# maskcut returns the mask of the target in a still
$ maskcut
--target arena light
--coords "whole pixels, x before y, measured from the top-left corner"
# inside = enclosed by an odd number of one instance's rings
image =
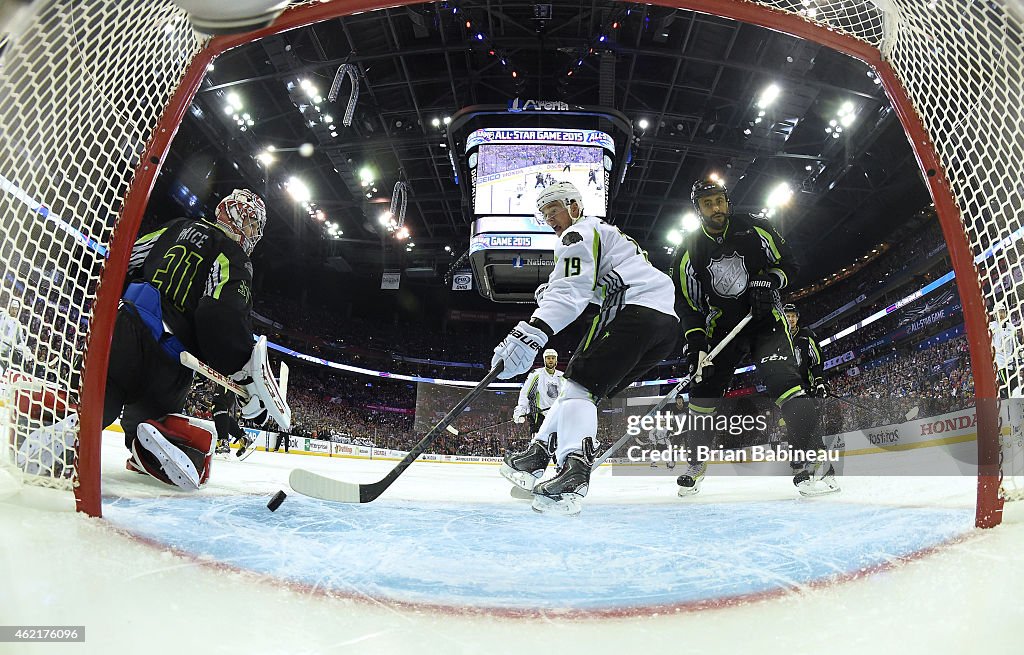
[[[311,193],[309,187],[300,179],[294,176],[290,177],[286,183],[287,190],[294,200],[301,203],[308,203],[311,197]]]
[[[788,183],[780,183],[770,192],[766,201],[769,211],[788,204],[792,198],[793,192]]]
[[[641,130],[645,130],[649,127],[649,122],[645,119],[640,119],[638,122],[638,126],[639,126]]]
[[[683,217],[681,222],[682,228],[685,232],[693,231],[699,228],[700,222],[696,214],[692,212],[688,212]]]
[[[674,246],[677,246],[682,243],[683,237],[679,230],[673,229],[668,231],[666,235],[666,239],[668,243]]]
[[[780,94],[781,90],[776,84],[771,84],[763,90],[756,105],[761,109],[765,109],[773,104]]]
[[[230,106],[236,111],[241,111],[243,107],[243,103],[240,96],[237,92],[232,91],[227,94],[226,99]]]
[[[265,166],[269,166],[275,161],[275,157],[269,150],[265,150],[257,155],[257,159]]]
[[[375,177],[375,173],[369,166],[365,166],[359,170],[359,175],[362,186],[367,187],[373,184]]]

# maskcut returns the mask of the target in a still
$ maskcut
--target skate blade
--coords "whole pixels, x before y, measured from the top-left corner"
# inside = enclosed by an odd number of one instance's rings
[[[244,448],[238,449],[235,453],[237,461],[243,461],[256,451],[258,446],[255,438],[251,445]]]
[[[582,495],[566,493],[557,499],[542,495],[533,495],[532,509],[537,513],[570,516],[576,516],[582,511]]]
[[[507,464],[502,463],[499,469],[500,474],[510,482],[519,488],[527,492],[531,492],[538,479],[531,474],[526,472],[518,471]]]
[[[677,496],[682,497],[688,497],[696,495],[700,492],[701,487],[701,483],[699,482],[692,487],[679,487],[677,492]]]
[[[510,488],[510,496],[515,499],[520,500],[532,500],[534,494],[530,491],[527,491],[515,485]]]
[[[835,480],[826,477],[818,480],[810,480],[802,482],[797,485],[797,489],[801,496],[808,497],[814,497],[837,493],[841,490]]]
[[[185,453],[172,445],[156,428],[144,423],[139,425],[137,432],[139,443],[157,458],[161,469],[177,487],[187,490],[198,490],[200,485],[199,475],[194,465]]]

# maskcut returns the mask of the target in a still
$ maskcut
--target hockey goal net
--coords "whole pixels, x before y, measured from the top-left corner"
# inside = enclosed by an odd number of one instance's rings
[[[272,27],[251,34],[200,41],[181,10],[170,1],[39,0],[11,23],[0,57],[0,309],[21,303],[19,321],[28,334],[23,347],[2,347],[0,365],[6,370],[0,386],[0,460],[26,482],[74,490],[80,510],[99,515],[99,462],[103,390],[110,337],[131,244],[136,235],[153,182],[175,132],[209,64],[221,52],[264,35],[338,16],[397,4],[392,0],[340,0],[302,3],[289,8]],[[1012,0],[656,0],[656,4],[704,12],[779,30],[832,47],[872,65],[892,101],[917,155],[939,215],[962,297],[979,410],[978,526],[998,524],[1003,499],[1024,499],[1024,452],[1003,420],[998,399],[1021,395],[1022,375],[1015,349],[997,374],[990,327],[997,304],[1006,307],[1010,324],[1022,325],[1022,208],[1024,204],[1024,89],[1021,18]],[[69,452],[59,453],[48,443],[30,444],[36,431],[74,415],[79,418],[63,424],[71,438]]]

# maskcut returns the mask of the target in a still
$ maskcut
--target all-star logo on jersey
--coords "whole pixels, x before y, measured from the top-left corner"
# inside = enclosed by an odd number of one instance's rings
[[[726,256],[712,259],[708,267],[712,280],[712,285],[714,289],[720,296],[736,298],[742,294],[748,285],[749,277],[743,256],[736,253],[732,253]]]

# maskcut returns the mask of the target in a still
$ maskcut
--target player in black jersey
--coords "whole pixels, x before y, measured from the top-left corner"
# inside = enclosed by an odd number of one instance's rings
[[[794,304],[786,304],[783,308],[793,342],[794,350],[801,379],[804,383],[806,391],[811,395],[818,398],[826,398],[829,394],[829,390],[823,375],[823,367],[824,363],[818,338],[810,328],[799,326],[799,312]]]
[[[687,235],[679,249],[670,272],[676,285],[676,312],[680,317],[686,345],[686,359],[692,378],[689,408],[691,417],[714,414],[741,357],[749,352],[770,394],[781,410],[787,424],[789,444],[800,449],[822,449],[817,411],[802,383],[779,293],[788,283],[795,266],[792,255],[783,237],[765,219],[733,212],[725,185],[715,180],[699,180],[692,186],[691,199],[702,225]],[[794,483],[802,494],[809,495],[838,491],[830,464],[818,462],[797,473]],[[698,493],[708,463],[695,461],[678,480],[680,497]],[[708,352],[750,312],[754,318],[708,366]],[[709,431],[690,430],[697,443],[709,445],[712,437]]]
[[[281,396],[267,370],[265,348],[254,348],[251,320],[252,267],[249,256],[262,236],[267,214],[263,201],[250,190],[235,190],[217,205],[214,222],[181,218],[136,240],[128,267],[128,283],[118,312],[111,347],[104,410],[104,425],[109,425],[120,415],[130,456],[126,467],[186,489],[195,489],[207,479],[213,447],[212,435],[206,430],[190,424],[185,417],[167,416],[181,411],[193,378],[192,371],[180,364],[179,355],[184,349],[245,387],[250,396],[241,412],[244,418],[264,423],[269,413],[280,423],[290,423],[290,411],[272,402]]]

